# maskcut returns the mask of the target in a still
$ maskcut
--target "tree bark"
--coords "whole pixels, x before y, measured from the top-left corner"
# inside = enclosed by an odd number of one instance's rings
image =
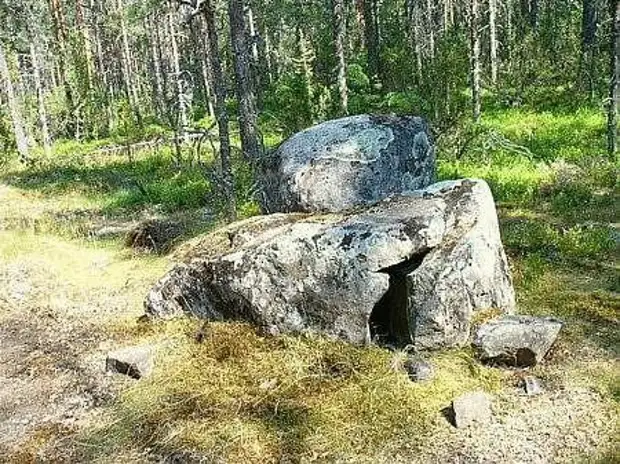
[[[480,53],[479,24],[479,7],[478,0],[470,0],[470,50],[471,82],[472,100],[473,118],[475,122],[479,121],[481,113],[481,80],[480,76],[481,72]]]
[[[82,49],[77,52],[84,56],[80,56],[84,61],[84,69],[86,76],[86,83],[87,85],[86,92],[90,92],[93,87],[94,72],[94,68],[91,44],[91,39],[89,30],[85,23],[84,10],[82,3],[83,0],[75,0],[75,16],[77,28],[81,37],[80,38],[80,48]]]
[[[346,28],[346,17],[345,4],[344,0],[332,0],[334,27],[335,51],[338,62],[338,70],[337,81],[340,100],[340,107],[342,114],[348,115],[348,97],[347,74],[347,66],[345,54]]]
[[[608,0],[611,19],[610,63],[610,68],[611,74],[609,92],[608,119],[608,151],[611,158],[615,161],[618,148],[617,144],[618,126],[618,108],[620,97],[620,0]]]
[[[418,2],[415,0],[406,0],[406,4],[408,21],[409,43],[411,48],[411,52],[414,57],[415,63],[415,71],[416,83],[419,87],[423,80],[422,49],[421,51],[420,42],[421,37],[419,22],[420,11],[418,7]]]
[[[67,31],[66,22],[62,5],[59,0],[49,0],[50,9],[55,37],[55,46],[57,53],[57,57],[58,77],[62,84],[64,91],[66,108],[68,116],[67,131],[68,135],[75,136],[77,127],[76,114],[76,110],[73,93],[68,77],[66,69],[66,64],[68,57],[66,45],[67,43]]]
[[[9,109],[15,135],[18,153],[21,161],[25,162],[29,161],[29,139],[25,128],[21,105],[17,98],[11,77],[6,56],[3,45],[0,41],[0,79],[2,82],[2,87],[7,97]]]
[[[199,63],[203,86],[203,93],[208,114],[210,118],[215,118],[215,112],[213,104],[213,96],[211,74],[209,68],[207,53],[203,52],[198,54]],[[190,26],[194,45],[199,50],[206,50],[207,48],[204,42],[204,35],[205,37],[202,21],[191,21]]]
[[[184,142],[188,142],[187,135],[188,120],[182,73],[180,65],[180,59],[177,38],[176,24],[173,10],[171,7],[167,15],[169,23],[169,27],[172,57],[172,62],[176,94],[178,118],[176,118],[177,124],[177,131],[178,135]]]
[[[302,27],[298,27],[298,31],[297,35],[299,54],[304,74],[305,86],[305,104],[306,112],[309,116],[311,121],[307,122],[314,122],[315,118],[315,114],[313,110],[314,90],[314,75],[311,61],[314,56],[306,38]]]
[[[597,15],[596,4],[594,0],[583,0],[582,14],[581,61],[581,70],[582,84],[583,88],[587,88],[589,92],[591,100],[593,100],[594,94],[594,81],[592,73],[594,65],[595,49],[595,43],[597,27]]]
[[[489,0],[489,26],[490,48],[491,81],[494,87],[497,85],[499,64],[498,61],[498,50],[497,27],[497,0]]]
[[[162,73],[162,65],[160,43],[160,38],[159,21],[154,17],[151,24],[152,30],[150,37],[151,58],[153,65],[153,90],[156,115],[161,118],[165,113],[165,97]]]
[[[250,51],[248,44],[243,0],[229,0],[228,9],[231,37],[233,48],[233,58],[235,71],[237,96],[239,104],[239,121],[242,149],[246,159],[255,162],[261,154],[260,144],[258,136],[256,103],[254,94]]]
[[[218,124],[220,147],[220,157],[221,167],[224,184],[224,192],[227,203],[227,214],[229,222],[236,220],[236,207],[233,176],[230,156],[231,152],[229,130],[229,122],[226,105],[226,99],[227,93],[222,70],[221,59],[219,48],[219,42],[216,24],[215,10],[213,0],[205,0],[203,10],[205,21],[207,37],[207,51],[210,61],[214,86],[216,119]]]
[[[142,127],[142,118],[139,106],[139,101],[138,92],[134,80],[132,65],[132,58],[127,29],[123,8],[123,3],[121,0],[117,0],[117,11],[120,17],[120,22],[122,46],[122,62],[123,78],[129,105],[136,118],[138,126]]]

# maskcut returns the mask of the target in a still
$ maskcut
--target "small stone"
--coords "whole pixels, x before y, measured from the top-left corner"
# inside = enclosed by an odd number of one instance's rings
[[[562,327],[562,322],[556,319],[520,315],[522,316],[503,316],[482,325],[477,332],[474,344],[479,351],[482,360],[521,367],[533,366],[540,362],[545,356],[555,341]]]
[[[135,379],[139,379],[147,376],[151,374],[153,367],[153,355],[151,346],[138,346],[134,347],[129,347],[108,353],[106,361],[106,371],[118,373],[126,375]]]
[[[540,382],[536,377],[528,376],[523,379],[523,384],[525,391],[528,396],[534,396],[542,393],[543,391]]]
[[[491,402],[489,396],[483,392],[478,391],[462,395],[452,401],[452,421],[454,426],[458,428],[464,428],[476,424],[482,425],[491,422],[492,418]]]
[[[404,367],[410,379],[414,382],[423,382],[428,381],[432,379],[434,375],[434,371],[432,366],[430,363],[423,360],[409,358],[404,362]]]

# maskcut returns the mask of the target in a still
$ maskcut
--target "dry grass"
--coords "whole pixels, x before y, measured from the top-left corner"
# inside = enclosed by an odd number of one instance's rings
[[[358,347],[314,337],[263,337],[246,324],[209,323],[200,344],[195,339],[201,323],[190,320],[146,324],[137,322],[145,292],[172,262],[167,258],[123,250],[122,239],[95,241],[88,236],[93,227],[136,219],[121,211],[113,219],[102,214],[103,202],[82,189],[69,189],[53,194],[0,186],[0,355],[0,380],[17,387],[8,398],[29,397],[31,402],[52,407],[38,410],[16,407],[12,414],[33,414],[32,427],[24,426],[8,445],[0,441],[0,462],[151,462],[164,459],[175,462],[313,462],[443,462],[482,459],[490,462],[535,461],[532,449],[549,461],[569,462],[584,457],[613,461],[620,398],[617,266],[614,262],[589,267],[561,261],[562,253],[599,259],[598,235],[586,231],[573,243],[556,222],[546,230],[530,229],[535,222],[549,222],[549,213],[524,206],[503,211],[506,225],[519,219],[523,228],[503,228],[514,255],[512,261],[521,312],[562,317],[567,324],[547,362],[527,372],[540,378],[548,392],[536,399],[520,397],[520,379],[526,372],[488,368],[479,364],[468,350],[455,350],[429,356],[437,374],[430,383],[413,384],[400,367],[403,355],[375,347]],[[457,394],[478,389],[492,392],[496,399],[496,422],[489,428],[461,432],[450,427],[441,412]],[[103,375],[102,362],[108,349],[147,342],[158,348],[154,376],[137,382]],[[237,225],[182,244],[171,260],[184,258],[190,249],[203,248],[208,255],[242,245],[253,236],[237,236]],[[102,399],[75,412],[75,422],[65,420],[67,400],[94,388]],[[557,239],[560,258],[547,254],[547,237]],[[261,231],[261,220],[249,219],[258,235]],[[491,311],[480,314],[477,324],[496,314]],[[58,391],[59,400],[52,400],[49,390]]]
[[[478,365],[467,352],[457,351],[434,356],[433,361],[437,368],[437,378],[426,384],[412,384],[404,372],[391,369],[394,354],[376,347],[364,348],[318,338],[296,337],[263,338],[247,325],[215,323],[208,326],[203,344],[192,341],[196,325],[189,323],[184,327],[175,326],[177,334],[170,343],[170,326],[165,331],[169,346],[159,353],[156,375],[125,392],[109,418],[109,423],[87,436],[85,449],[93,456],[104,456],[113,461],[115,448],[148,450],[162,456],[192,451],[217,462],[279,462],[283,460],[327,460],[360,461],[381,459],[385,461],[415,454],[430,440],[438,421],[443,421],[440,411],[447,406],[455,395],[473,389],[498,390],[502,373]]]

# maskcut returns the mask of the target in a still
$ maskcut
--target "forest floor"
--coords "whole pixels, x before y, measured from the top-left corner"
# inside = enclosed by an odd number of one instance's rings
[[[87,160],[68,156],[34,167],[6,166],[0,176],[0,462],[423,462],[487,463],[620,462],[618,418],[620,414],[620,220],[616,166],[591,153],[605,126],[595,113],[574,117],[504,112],[488,119],[486,141],[459,159],[440,153],[440,177],[477,176],[488,179],[498,202],[503,237],[514,276],[520,313],[561,317],[566,326],[545,362],[528,370],[502,369],[480,365],[469,348],[428,355],[437,372],[431,382],[414,384],[398,366],[403,354],[376,347],[357,347],[313,337],[263,337],[243,323],[212,323],[201,344],[195,340],[200,323],[192,320],[141,324],[142,300],[153,283],[174,263],[174,255],[145,254],[124,248],[122,235],[102,235],[96,231],[123,229],[144,217],[164,216],[190,224],[188,237],[215,227],[217,205],[199,205],[209,184],[191,167],[176,169],[168,157],[146,153],[131,161],[118,156]],[[481,389],[494,396],[493,424],[471,429],[455,429],[441,413],[458,394]],[[117,348],[148,343],[157,350],[154,375],[138,381],[105,372],[106,352]],[[526,397],[521,384],[524,374],[540,378],[544,393]]]

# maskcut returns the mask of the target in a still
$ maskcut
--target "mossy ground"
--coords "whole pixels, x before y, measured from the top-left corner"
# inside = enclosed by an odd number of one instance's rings
[[[186,239],[218,226],[220,201],[197,165],[176,165],[170,152],[144,153],[129,161],[118,155],[87,160],[66,153],[37,167],[6,166],[0,180],[0,416],[0,456],[8,462],[146,462],[150,460],[228,462],[442,462],[460,457],[503,462],[521,459],[571,462],[590,459],[608,463],[617,457],[620,380],[618,361],[620,296],[617,165],[603,157],[604,118],[591,110],[569,115],[511,110],[488,114],[464,150],[455,141],[468,139],[468,132],[438,140],[441,178],[472,176],[487,178],[498,201],[503,237],[514,275],[520,312],[561,317],[567,324],[547,361],[528,372],[483,367],[468,349],[428,355],[438,374],[430,383],[412,384],[400,367],[404,355],[376,347],[357,347],[316,337],[264,337],[243,323],[212,323],[202,329],[202,322],[191,320],[145,324],[137,321],[145,293],[172,263],[172,258],[138,253],[122,248],[122,237],[100,240],[92,235],[94,229],[156,214],[190,222]],[[454,430],[441,413],[455,395],[480,388],[495,395],[497,421],[492,427],[473,432]],[[158,350],[155,375],[138,382],[104,375],[101,363],[108,348],[151,342]],[[538,375],[546,389],[543,397],[532,399],[519,396],[519,380],[524,374]],[[245,167],[238,163],[242,216],[256,212]],[[76,410],[67,406],[75,396],[97,399]],[[17,416],[31,418],[24,425]]]

